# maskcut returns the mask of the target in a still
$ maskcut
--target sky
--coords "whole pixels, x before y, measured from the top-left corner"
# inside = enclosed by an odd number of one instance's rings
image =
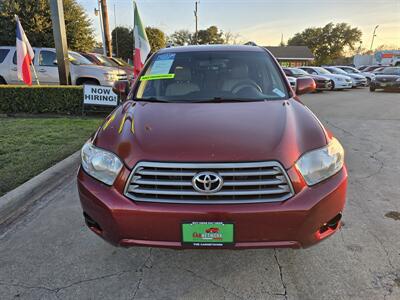
[[[204,29],[214,24],[219,28],[239,35],[239,40],[244,42],[253,41],[260,45],[271,46],[280,44],[282,35],[285,42],[296,33],[308,27],[319,27],[331,22],[345,22],[362,30],[362,47],[369,49],[371,44],[373,29],[379,24],[374,43],[374,48],[381,45],[392,45],[400,48],[400,0],[278,0],[201,0],[198,6],[199,24],[199,29]],[[170,34],[179,29],[187,29],[194,32],[194,0],[136,0],[140,13],[145,26],[154,26],[163,30],[166,34]],[[115,25],[133,27],[133,0],[107,0],[111,31]],[[92,20],[98,41],[101,40],[99,18],[94,15],[94,9],[97,5],[97,0],[77,0],[85,9]]]

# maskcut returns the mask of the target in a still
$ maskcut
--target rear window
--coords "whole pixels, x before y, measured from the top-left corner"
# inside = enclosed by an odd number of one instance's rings
[[[161,53],[154,56],[147,69],[141,77],[135,98],[140,100],[155,99],[170,102],[189,102],[204,101],[216,99],[222,101],[231,99],[252,101],[263,100],[288,99],[288,92],[280,72],[277,66],[266,52],[239,51],[195,51],[193,52]]]
[[[0,49],[0,63],[4,63],[3,62],[10,51],[9,49]]]

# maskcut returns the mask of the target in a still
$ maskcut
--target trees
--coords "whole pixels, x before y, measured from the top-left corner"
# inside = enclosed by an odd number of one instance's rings
[[[15,14],[19,15],[21,23],[28,38],[32,46],[39,47],[54,47],[54,43],[49,3],[48,0],[2,0],[0,3],[0,26],[1,30],[0,37],[0,45],[15,45],[15,33],[16,23],[14,17]],[[71,50],[86,51],[91,51],[95,43],[93,31],[91,22],[84,10],[75,0],[64,0],[64,13],[68,46]]]
[[[174,32],[169,38],[173,44],[182,46],[187,44],[189,45],[193,43],[193,34],[188,30],[178,30]]]
[[[166,46],[166,38],[164,32],[159,29],[155,27],[146,27],[145,30],[151,47],[151,51],[154,52]]]
[[[211,26],[205,30],[199,30],[196,39],[198,44],[223,44],[224,42],[223,36],[223,32],[219,30],[216,26]]]
[[[329,23],[323,27],[316,27],[308,28],[299,33],[297,33],[288,41],[288,45],[292,46],[299,45],[308,46],[313,53],[317,64],[329,64],[332,60],[342,56],[346,48],[354,50],[356,43],[359,43],[361,39],[362,33],[357,27],[352,28],[348,23],[339,23],[337,24]]]
[[[126,27],[118,26],[112,30],[111,37],[112,35],[112,45],[114,52],[115,53],[117,57],[122,57],[120,58],[128,59],[128,58],[132,59],[134,48],[134,41],[132,29],[130,29]]]

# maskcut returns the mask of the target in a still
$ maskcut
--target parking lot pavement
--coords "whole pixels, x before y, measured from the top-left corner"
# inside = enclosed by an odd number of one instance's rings
[[[400,149],[400,94],[379,92],[371,94],[367,89],[304,95],[302,99],[335,134],[346,148],[349,173],[348,203],[344,214],[344,226],[341,231],[320,244],[305,250],[275,249],[231,251],[194,250],[180,251],[161,249],[137,248],[124,249],[112,247],[95,236],[84,226],[75,183],[75,174],[66,175],[65,183],[51,194],[39,201],[28,214],[2,230],[0,238],[0,299],[41,299],[177,299],[250,299],[400,299]]]

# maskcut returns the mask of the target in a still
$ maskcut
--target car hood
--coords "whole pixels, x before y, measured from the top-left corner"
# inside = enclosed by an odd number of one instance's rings
[[[400,78],[400,76],[398,75],[388,75],[390,74],[386,75],[380,74],[375,76],[375,80],[379,81],[383,80],[390,81],[395,81]]]
[[[130,169],[139,161],[206,162],[243,162],[272,160],[281,162],[285,168],[291,167],[302,154],[310,150],[322,147],[327,143],[327,135],[321,124],[310,110],[298,101],[292,99],[285,101],[270,101],[231,103],[174,103],[126,102],[107,118],[111,121],[97,131],[93,144],[116,153]]]
[[[325,76],[320,75],[310,74],[309,76],[313,78],[313,79],[320,80],[329,80],[329,78]],[[306,76],[305,74],[304,76]]]
[[[349,73],[348,75],[343,75],[346,76],[356,79],[365,79],[365,76],[357,74],[353,74]]]
[[[93,64],[87,65],[73,65],[71,64],[73,68],[74,68],[82,72],[92,73],[95,72],[99,74],[108,73],[115,73],[117,74],[125,71],[122,70],[118,70],[117,68],[111,67],[102,66]]]
[[[327,77],[331,79],[352,79],[349,76],[337,74],[323,74],[324,77]]]

